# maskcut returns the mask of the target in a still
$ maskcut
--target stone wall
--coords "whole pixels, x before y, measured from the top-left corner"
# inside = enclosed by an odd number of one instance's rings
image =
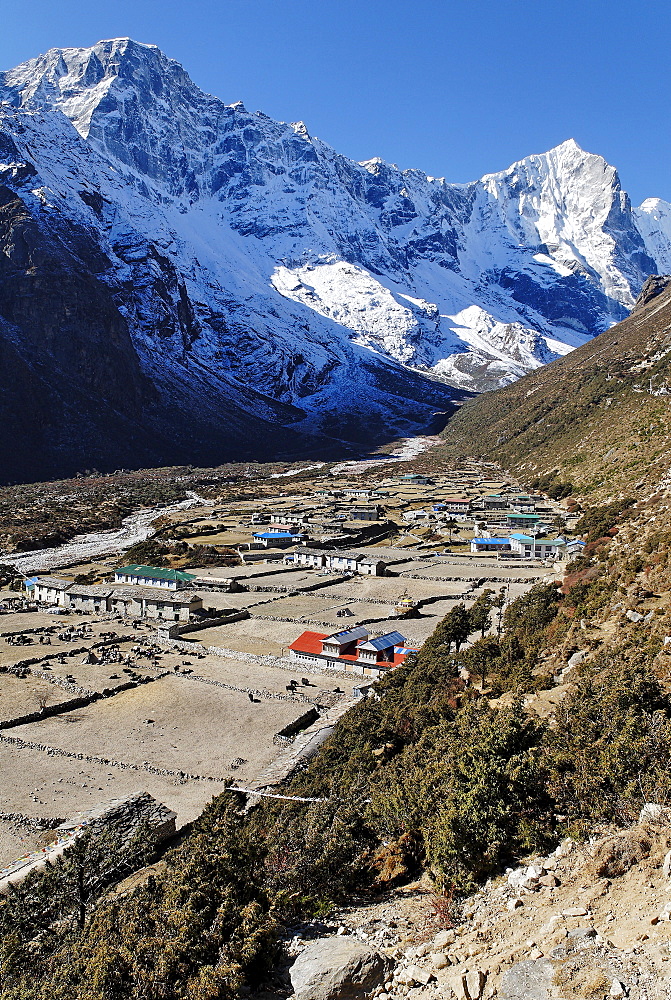
[[[283,728],[275,735],[275,739],[279,738],[283,742],[289,740],[299,732],[316,722],[320,717],[319,711],[313,707]]]
[[[182,635],[221,625],[232,623],[236,621],[245,619],[250,617],[249,613],[246,609],[228,614],[223,614],[219,616],[207,619],[203,619],[197,622],[181,625],[176,624],[164,627],[158,627],[159,634],[165,633],[165,638],[177,638]]]
[[[50,705],[19,717],[13,717],[0,721],[0,731],[30,723],[85,707],[98,700],[110,697],[143,684],[150,683],[167,675],[170,671],[163,671],[155,677],[151,676],[144,676],[135,680],[126,681],[113,688],[105,688],[102,692],[90,691],[69,683],[63,678],[55,677],[43,671],[33,671],[28,668],[22,668],[32,675],[39,677],[65,689],[77,693],[78,697]],[[6,672],[16,672],[16,668],[7,668]]]
[[[37,750],[45,753],[49,756],[56,756],[111,767],[139,772],[145,772],[157,775],[178,778],[181,784],[189,780],[220,782],[228,780],[219,776],[202,775],[156,767],[147,763],[139,764],[128,763],[113,759],[69,751],[32,741],[26,741],[16,737],[7,736],[0,733],[0,742],[21,749]]]

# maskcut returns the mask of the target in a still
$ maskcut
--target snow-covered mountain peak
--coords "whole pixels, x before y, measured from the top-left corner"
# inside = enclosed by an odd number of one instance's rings
[[[373,157],[357,164],[312,135],[304,122],[284,123],[202,92],[180,65],[153,46],[115,38],[85,49],[54,49],[0,77],[0,176],[42,226],[85,234],[92,272],[110,288],[144,370],[163,385],[217,402],[223,390],[237,399],[243,385],[265,397],[240,404],[274,416],[276,403],[294,418],[299,406],[310,427],[333,428],[341,411],[350,434],[364,412],[378,421],[443,404],[446,383],[477,389],[497,387],[580,344],[625,316],[649,273],[671,270],[671,205],[650,199],[634,214],[614,168],[570,139],[472,183],[456,184]]]
[[[83,138],[89,138],[94,118],[126,113],[128,103],[148,107],[153,104],[177,112],[180,107],[199,106],[212,99],[199,90],[179,63],[167,57],[156,45],[136,42],[128,37],[100,41],[88,48],[55,48],[0,75],[0,92],[18,106],[45,110],[58,109],[69,119]]]
[[[658,198],[647,198],[634,213],[638,227],[658,265],[658,271],[665,274],[671,273],[671,203]]]

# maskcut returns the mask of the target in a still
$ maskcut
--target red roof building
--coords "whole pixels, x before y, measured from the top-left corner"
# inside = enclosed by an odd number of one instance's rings
[[[291,661],[303,664],[311,664],[318,667],[330,667],[367,676],[378,677],[404,662],[408,654],[417,650],[407,646],[405,637],[396,631],[377,637],[371,637],[367,629],[362,626],[329,635],[305,630],[289,647]]]

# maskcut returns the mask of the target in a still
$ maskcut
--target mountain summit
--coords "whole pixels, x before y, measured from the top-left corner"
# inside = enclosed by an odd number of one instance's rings
[[[355,164],[312,135],[303,123],[284,124],[201,92],[182,67],[154,46],[116,38],[84,49],[54,49],[0,75],[0,355],[11,377],[9,416],[36,398],[47,439],[14,417],[15,430],[38,452],[53,455],[54,469],[35,459],[34,475],[89,465],[141,464],[275,454],[279,443],[291,453],[412,432],[463,389],[497,388],[573,349],[627,315],[648,274],[669,269],[671,206],[652,198],[634,212],[613,167],[571,141],[462,186],[373,159]]]

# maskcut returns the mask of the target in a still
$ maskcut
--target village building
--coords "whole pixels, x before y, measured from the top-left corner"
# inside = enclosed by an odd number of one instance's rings
[[[532,528],[539,525],[540,520],[540,516],[536,514],[509,512],[506,517],[506,523],[508,527]]]
[[[272,546],[281,548],[303,542],[307,536],[291,531],[269,531],[265,532],[254,532],[252,537],[255,544],[264,548]]]
[[[355,498],[363,498],[367,499],[373,496],[373,491],[369,489],[361,487],[342,489],[342,494],[344,497]]]
[[[573,539],[571,540],[567,540],[565,548],[566,552],[566,557],[570,557],[572,558],[579,555],[583,552],[586,543],[578,539]]]
[[[470,547],[471,553],[486,552],[499,552],[511,550],[510,539],[507,537],[475,537],[471,540]]]
[[[466,497],[448,497],[443,500],[440,506],[451,514],[469,514],[471,507],[471,499]]]
[[[513,533],[510,537],[511,550],[524,558],[553,559],[559,558],[566,544],[563,538],[532,537],[521,533]]]
[[[202,599],[191,591],[174,592],[170,594],[158,592],[152,588],[127,587],[114,589],[109,599],[109,611],[129,617],[133,617],[188,623],[192,614],[203,607]]]
[[[72,581],[50,576],[42,576],[26,582],[26,589],[32,590],[33,599],[38,602],[63,607],[67,607],[67,591],[73,585]]]
[[[287,555],[283,558],[285,563],[298,567],[302,567],[312,569],[323,569],[325,565],[325,554],[323,551],[306,547]]]
[[[349,520],[356,520],[375,521],[379,519],[381,510],[377,505],[372,505],[370,506],[358,506],[350,508],[349,513]]]
[[[481,505],[486,510],[504,510],[508,505],[508,501],[502,496],[498,494],[490,494],[481,498]]]
[[[325,567],[330,570],[337,572],[357,572],[359,564],[365,558],[361,553],[343,552],[328,552],[326,556]]]
[[[404,662],[408,654],[417,650],[408,647],[406,638],[398,632],[392,632],[380,637],[371,637],[366,627],[360,626],[355,628],[330,635],[309,631],[303,632],[289,647],[290,658],[293,662],[337,669],[375,678],[382,676],[390,669]]]
[[[525,495],[518,495],[510,498],[509,502],[509,506],[512,511],[518,513],[534,513],[536,508],[535,500],[531,496]]]
[[[308,519],[308,514],[294,510],[286,510],[271,514],[269,520],[274,530],[286,530],[286,525],[298,527],[301,524],[307,523]]]
[[[406,485],[432,485],[434,481],[425,475],[416,473],[408,473],[399,478],[401,482]]]
[[[384,576],[386,571],[386,562],[380,559],[377,559],[373,557],[364,557],[358,565],[357,572],[361,575]]]
[[[77,585],[68,580],[52,577],[37,578],[31,589],[36,592],[35,599],[60,606],[69,610],[93,613],[113,613],[136,618],[146,618],[188,623],[191,616],[202,608],[202,599],[192,591],[181,591],[167,592],[161,588],[132,585],[117,587],[110,584]],[[58,594],[58,600],[53,599]]]
[[[73,584],[67,592],[68,605],[72,610],[93,613],[108,612],[110,608],[109,600],[114,591],[112,586],[103,584],[79,585]]]
[[[179,586],[189,583],[195,579],[195,575],[179,570],[133,564],[115,570],[115,583],[164,588],[170,590],[177,590]]]
[[[411,510],[403,512],[402,519],[407,522],[412,523],[418,521],[427,521],[435,519],[433,514],[423,509],[418,510]]]
[[[373,557],[368,557],[360,553],[343,552],[330,550],[319,550],[305,547],[283,557],[285,564],[304,568],[324,570],[332,572],[355,573],[361,575],[384,576],[387,564],[384,560]]]

